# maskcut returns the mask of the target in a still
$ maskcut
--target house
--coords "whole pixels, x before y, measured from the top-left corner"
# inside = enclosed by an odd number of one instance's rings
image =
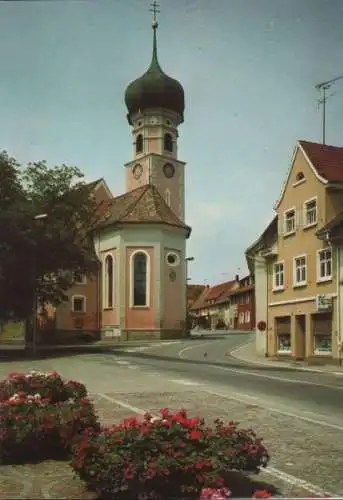
[[[303,141],[298,141],[295,148],[289,170],[278,201],[275,206],[276,216],[261,236],[246,252],[248,263],[255,274],[257,325],[259,332],[257,336],[257,349],[269,356],[278,356],[327,362],[341,360],[342,331],[342,270],[343,170],[343,148]]]
[[[200,326],[213,329],[224,328],[232,330],[251,330],[255,325],[255,311],[254,286],[252,276],[247,276],[241,280],[237,274],[235,279],[230,281],[218,284],[211,287],[207,286],[200,297],[193,305],[191,309],[192,312],[198,320]]]

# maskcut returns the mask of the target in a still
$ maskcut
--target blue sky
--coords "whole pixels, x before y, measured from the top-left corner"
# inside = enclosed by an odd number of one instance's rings
[[[186,98],[185,123],[180,127],[179,158],[187,162],[186,172],[187,186],[186,219],[194,229],[188,245],[188,255],[196,257],[189,270],[194,282],[211,284],[231,279],[239,269],[242,275],[246,270],[244,250],[262,231],[273,215],[272,207],[278,196],[290,162],[293,148],[297,138],[321,142],[321,115],[317,108],[318,92],[313,88],[316,84],[343,74],[343,2],[334,0],[160,0],[158,40],[159,61],[166,73],[178,79],[184,87]],[[65,163],[78,165],[89,180],[104,176],[114,195],[124,191],[124,163],[132,158],[131,133],[125,117],[124,94],[127,84],[146,70],[151,58],[152,34],[148,0],[121,0],[71,1],[0,2],[1,63],[0,82],[0,128],[1,146],[23,162],[45,159],[51,165]],[[328,102],[327,143],[343,146],[343,79],[331,89],[337,93]]]

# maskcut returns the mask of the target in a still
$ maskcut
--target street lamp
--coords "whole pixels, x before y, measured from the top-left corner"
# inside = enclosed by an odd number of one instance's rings
[[[32,317],[33,315],[32,322],[32,353],[35,357],[37,350],[37,295],[36,291],[37,277],[37,257],[35,254],[34,265],[34,273],[33,296],[33,301],[32,308],[33,306]],[[33,218],[35,221],[45,219],[49,216],[45,213],[41,213],[34,216]]]

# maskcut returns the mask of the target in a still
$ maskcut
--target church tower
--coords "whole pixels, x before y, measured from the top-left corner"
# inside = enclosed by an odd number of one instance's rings
[[[152,25],[153,33],[153,42],[152,59],[148,70],[140,77],[129,84],[125,93],[125,102],[128,110],[127,119],[132,128],[133,146],[133,160],[126,164],[126,191],[128,192],[147,184],[151,184],[155,186],[167,204],[181,221],[185,221],[185,204],[184,171],[185,163],[179,160],[177,155],[178,127],[183,121],[184,107],[185,109],[184,91],[180,83],[163,72],[159,63],[157,53],[157,32],[158,24],[156,19],[157,5],[155,1],[152,5],[153,19]]]

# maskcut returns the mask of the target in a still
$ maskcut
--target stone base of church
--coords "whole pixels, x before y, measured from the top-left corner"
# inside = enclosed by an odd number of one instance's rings
[[[137,341],[142,340],[147,341],[152,340],[168,340],[181,339],[186,337],[185,330],[163,329],[150,330],[134,329],[126,329],[121,331],[121,341]]]

